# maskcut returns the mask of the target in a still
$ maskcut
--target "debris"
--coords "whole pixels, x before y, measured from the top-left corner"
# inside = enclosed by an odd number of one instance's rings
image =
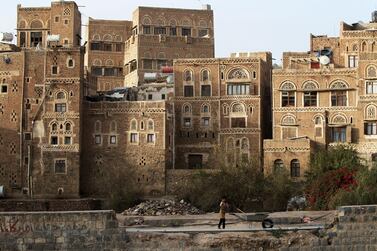
[[[288,202],[287,209],[287,211],[292,211],[303,210],[307,206],[307,202],[305,197],[303,196],[295,196],[291,198],[290,198]]]
[[[182,200],[178,203],[172,200],[168,200],[164,199],[165,200],[150,200],[143,202],[136,206],[128,209],[123,212],[122,215],[145,216],[151,216],[172,215],[194,215],[203,214],[204,212],[191,205],[191,204]]]

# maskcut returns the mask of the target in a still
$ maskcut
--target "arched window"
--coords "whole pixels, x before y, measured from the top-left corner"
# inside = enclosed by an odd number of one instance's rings
[[[304,106],[306,107],[317,106],[317,92],[318,86],[315,82],[311,81],[307,81],[303,86],[304,92]]]
[[[236,68],[229,71],[227,78],[229,80],[238,80],[243,79],[247,80],[250,79],[248,71],[244,69],[240,68]]]
[[[133,131],[137,130],[137,122],[134,118],[131,122],[130,130]]]
[[[30,25],[31,28],[34,29],[39,29],[43,28],[43,23],[39,20],[33,20]]]
[[[243,138],[241,141],[241,150],[249,150],[249,140],[247,138]]]
[[[286,82],[282,84],[280,90],[281,88],[281,97],[282,107],[296,106],[295,105],[295,100],[296,88],[294,84],[290,82]]]
[[[341,81],[335,81],[330,85],[331,93],[331,105],[334,106],[347,106],[347,90],[348,86],[345,82]]]
[[[290,115],[287,115],[283,117],[281,123],[283,125],[296,125],[296,120],[294,116]]]
[[[314,118],[315,130],[315,137],[323,137],[323,118],[319,115]]]
[[[201,80],[202,82],[206,82],[210,80],[210,75],[208,70],[206,69],[204,70],[202,70],[201,73]]]
[[[361,46],[361,49],[364,53],[367,49],[367,45],[365,41],[364,41]]]
[[[232,108],[232,113],[240,114],[244,114],[245,112],[245,108],[243,104],[237,103],[233,105]]]
[[[67,131],[71,131],[72,127],[71,129],[71,124],[70,123],[66,123],[65,126],[65,130]]]
[[[144,121],[140,121],[140,130],[144,130]]]
[[[279,159],[276,159],[274,162],[273,168],[273,172],[277,172],[282,170],[284,167],[284,165],[283,160]]]
[[[290,165],[291,173],[291,177],[300,177],[300,164],[299,160],[295,159],[291,161],[291,167]]]
[[[154,129],[154,122],[151,118],[148,122],[148,128],[146,128],[150,131],[153,131]]]
[[[377,71],[376,66],[372,65],[370,67],[369,65],[366,72],[367,74],[366,73],[367,77],[368,78],[376,78],[377,76]]]
[[[229,115],[229,105],[228,104],[224,104],[223,107],[223,115]]]
[[[95,129],[94,127],[95,131],[96,132],[98,133],[102,131],[102,123],[100,121],[96,121],[95,124]]]
[[[359,51],[358,50],[358,46],[359,45],[355,44],[352,46],[352,50],[355,52]]]
[[[56,95],[56,99],[65,99],[66,97],[64,92],[58,92]]]
[[[184,81],[189,82],[193,81],[193,72],[190,70],[186,70],[184,73]]]
[[[112,121],[110,124],[110,132],[116,132],[117,130],[117,125],[116,121]]]
[[[192,112],[191,105],[189,104],[184,104],[182,108],[182,113],[187,114],[191,114]]]
[[[347,119],[344,115],[338,114],[334,116],[333,115],[332,121],[331,119],[332,124],[339,124],[337,125],[347,124]]]
[[[67,67],[69,68],[73,68],[74,66],[74,60],[71,58],[69,58],[67,62]]]
[[[365,119],[368,120],[377,120],[377,107],[375,105],[371,104],[372,105],[368,105],[365,110]]]
[[[371,45],[371,52],[374,52],[375,50],[375,43],[374,41]]]
[[[104,34],[103,40],[106,41],[112,41],[113,39],[111,35],[110,34],[106,34],[105,36]]]
[[[210,108],[208,104],[206,104],[202,106],[202,113],[209,113],[210,112]]]
[[[57,124],[55,123],[54,122],[51,126],[52,131],[57,131]]]

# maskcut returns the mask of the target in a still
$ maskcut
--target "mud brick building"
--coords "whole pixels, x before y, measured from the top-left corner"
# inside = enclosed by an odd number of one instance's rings
[[[87,44],[86,63],[88,72],[88,76],[93,84],[95,84],[94,91],[102,91],[111,90],[117,87],[124,87],[124,74],[123,70],[125,63],[124,64],[125,48],[125,42],[131,35],[132,21],[104,20],[89,18],[87,33]]]
[[[172,150],[172,144],[173,138],[171,126],[172,125],[171,116],[172,110],[166,102],[162,101],[154,101],[148,102],[140,101],[90,102],[86,101],[84,119],[83,125],[85,129],[83,133],[84,140],[82,145],[85,150],[82,154],[82,190],[83,194],[92,194],[96,188],[93,181],[101,171],[105,171],[113,167],[125,168],[133,170],[140,190],[149,195],[161,195],[165,194],[165,169],[171,168]]]
[[[35,8],[23,7],[20,5],[17,6],[17,46],[24,48],[41,47],[45,47],[48,45],[47,38],[48,35],[60,35],[57,44],[67,47],[73,47],[80,46],[81,40],[81,14],[76,3],[73,1],[52,1],[50,7],[39,7]]]
[[[376,40],[377,18],[374,12],[372,21],[368,23],[361,22],[351,25],[341,22],[340,27],[340,37],[317,36],[311,35],[310,44],[310,51],[306,53],[283,53],[283,69],[274,70],[273,75],[273,140],[266,140],[264,146],[264,165],[266,172],[270,172],[277,168],[284,167],[290,169],[292,177],[302,177],[308,166],[310,154],[315,152],[318,147],[326,147],[341,144],[348,144],[354,146],[363,158],[370,162],[377,161],[377,81],[377,59]]]
[[[259,167],[262,162],[263,146],[263,139],[269,135],[270,131],[269,125],[270,117],[269,109],[270,105],[271,59],[271,53],[244,53],[237,57],[222,59],[207,58],[203,59],[182,59],[174,61],[175,83],[174,111],[175,115],[175,169],[215,168],[222,156],[226,156],[226,163],[252,162],[255,167]]]
[[[53,2],[50,8],[23,8],[19,5],[17,9],[18,13],[18,43],[21,48],[2,43],[0,67],[1,85],[0,103],[1,111],[0,135],[1,151],[0,169],[1,183],[4,187],[7,195],[13,197],[24,195],[36,197],[79,197],[79,179],[81,128],[80,117],[82,99],[84,59],[84,50],[78,45],[80,38],[81,21],[77,6],[74,2]],[[61,41],[55,41],[54,46],[47,41],[47,34],[60,34]]]
[[[139,7],[134,11],[132,21],[133,25],[131,37],[126,41],[125,54],[125,86],[137,86],[141,83],[143,83],[144,73],[159,72],[162,66],[172,66],[173,59],[184,58],[205,58],[214,57],[214,35],[213,12],[208,4],[201,10],[164,8],[144,7]]]

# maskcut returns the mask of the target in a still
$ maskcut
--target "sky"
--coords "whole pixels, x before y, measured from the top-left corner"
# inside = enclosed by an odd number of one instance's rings
[[[318,35],[339,36],[339,25],[341,21],[351,24],[359,21],[370,22],[372,11],[377,10],[377,0],[265,0],[133,0],[76,0],[82,14],[84,26],[87,22],[87,18],[131,20],[133,10],[138,6],[146,6],[201,9],[203,4],[210,4],[214,10],[215,28],[215,57],[227,57],[233,52],[272,51],[274,62],[280,64],[283,51],[308,51],[310,34]],[[1,0],[0,32],[15,32],[17,15],[17,4],[27,7],[44,6],[50,6],[50,0]]]

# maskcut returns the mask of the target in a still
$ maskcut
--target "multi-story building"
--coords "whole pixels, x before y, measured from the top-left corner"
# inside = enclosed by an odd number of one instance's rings
[[[60,45],[64,45],[66,47],[75,47],[80,46],[81,40],[81,14],[76,3],[73,1],[52,1],[50,7],[45,7],[31,8],[18,5],[17,10],[17,45],[20,47],[30,48],[35,47],[46,47],[48,43],[47,39],[48,35],[58,35],[58,38],[54,42]]]
[[[264,146],[264,166],[266,172],[271,172],[275,168],[285,167],[291,170],[291,177],[302,177],[308,166],[310,155],[319,147],[325,147],[341,143],[346,143],[355,147],[361,155],[368,161],[376,161],[377,145],[377,60],[375,35],[377,30],[377,15],[373,14],[373,20],[369,23],[358,23],[350,25],[342,22],[340,26],[340,37],[311,36],[310,53],[283,53],[283,69],[274,70],[273,75],[273,140],[266,140]]]
[[[88,78],[91,82],[96,84],[94,91],[106,91],[111,90],[117,87],[124,87],[124,76],[123,67],[124,69],[125,42],[130,36],[132,28],[132,21],[110,20],[104,20],[89,18],[87,33],[87,45],[86,62],[88,73]]]
[[[146,194],[153,195],[161,195],[165,194],[165,170],[171,167],[172,151],[172,142],[173,138],[171,126],[172,124],[171,108],[166,102],[162,101],[144,102],[146,101],[115,101],[109,102],[105,101],[95,102],[86,101],[85,106],[84,122],[83,126],[87,129],[83,132],[83,141],[82,145],[85,150],[82,154],[82,183],[81,181],[83,195],[88,195],[95,194],[103,184],[96,184],[95,180],[101,172],[106,172],[114,168],[122,168],[131,170],[135,176],[133,176],[139,189]]]
[[[182,59],[174,61],[175,85],[175,95],[173,100],[175,119],[175,136],[174,169],[216,168],[219,163],[218,159],[222,160],[221,156],[226,156],[225,162],[238,163],[244,161],[253,163],[254,167],[259,167],[262,162],[263,140],[270,132],[269,123],[270,91],[272,59],[270,53],[241,53],[238,57],[222,59],[209,58],[203,59]]]
[[[207,58],[214,57],[214,35],[213,12],[208,4],[201,10],[164,8],[144,7],[139,7],[134,11],[132,21],[133,25],[131,37],[126,41],[125,56],[125,86],[137,86],[144,81],[144,73],[160,72],[162,66],[172,66],[173,59],[186,58]]]
[[[79,181],[81,126],[80,114],[81,110],[83,77],[84,50],[78,45],[80,39],[76,32],[80,32],[81,24],[80,15],[74,2],[53,2],[50,8],[22,8],[18,5],[18,43],[21,48],[2,43],[0,70],[1,85],[0,102],[0,136],[1,151],[0,170],[1,184],[5,189],[6,194],[15,197],[28,194],[34,197],[79,197]],[[56,40],[53,46],[47,40],[47,34],[58,34],[66,46],[62,47],[60,42]]]

